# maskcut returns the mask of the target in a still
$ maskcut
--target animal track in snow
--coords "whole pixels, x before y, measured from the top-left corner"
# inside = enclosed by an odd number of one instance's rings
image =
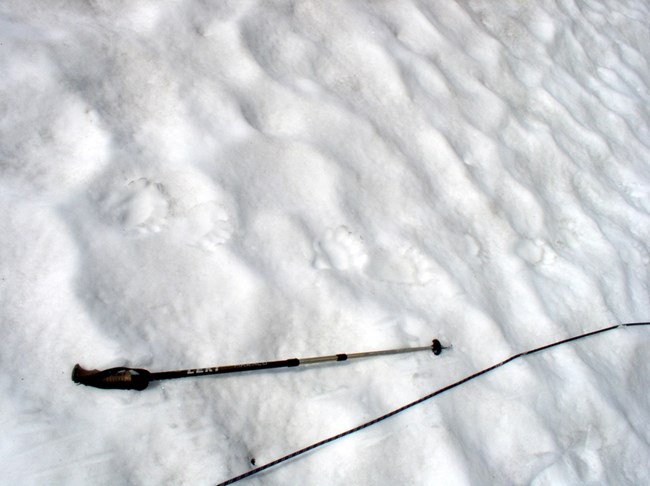
[[[152,181],[146,178],[142,178],[129,182],[123,193],[113,193],[106,198],[105,203],[108,210],[119,223],[123,230],[138,235],[160,232],[167,224],[170,202],[164,186],[160,183]]]
[[[425,285],[433,279],[435,274],[435,267],[433,262],[417,248],[411,246],[399,252],[392,253],[382,249],[377,250],[371,254],[369,263],[367,269],[368,276],[379,280],[396,283]]]
[[[345,226],[340,226],[335,229],[328,229],[322,238],[315,244],[316,256],[314,262],[314,266],[319,269],[328,269],[332,268],[338,270],[363,269],[368,277],[387,282],[416,285],[425,285],[433,279],[436,273],[435,264],[417,248],[410,246],[399,252],[391,252],[381,248],[368,252],[362,238],[352,232]]]
[[[517,245],[515,249],[516,254],[531,265],[540,265],[553,263],[556,259],[556,255],[550,247],[545,241],[538,239],[532,240],[526,239],[520,241]]]
[[[321,269],[333,268],[339,270],[346,270],[355,268],[360,269],[365,265],[368,259],[368,255],[365,246],[361,237],[353,233],[345,226],[340,226],[335,229],[328,229],[321,240],[315,244],[316,256],[314,263],[315,267]]]
[[[214,201],[209,201],[190,208],[178,215],[173,225],[176,234],[185,239],[186,243],[207,251],[214,251],[219,246],[228,242],[233,233],[233,226],[225,209],[219,204]]]
[[[215,199],[215,189],[197,174],[186,172],[173,172],[160,179],[165,182],[153,181],[144,177],[133,180],[119,190],[110,193],[102,201],[103,210],[109,214],[111,221],[118,223],[122,230],[131,235],[142,236],[158,233],[165,231],[174,242],[212,251],[229,240],[233,233],[233,226],[225,209]]]

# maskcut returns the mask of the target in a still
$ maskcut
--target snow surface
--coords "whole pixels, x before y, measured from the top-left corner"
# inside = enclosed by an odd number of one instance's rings
[[[644,0],[270,1],[61,1],[7,0],[0,4],[0,318],[0,484],[212,485],[306,445],[371,419],[518,352],[615,323],[650,320],[650,4]],[[396,417],[248,480],[246,484],[392,485],[421,484],[650,485],[650,333],[646,327],[619,330],[517,361]],[[427,344],[434,336],[454,347],[439,357],[420,353],[321,366],[159,383],[140,393],[74,386],[69,375],[75,362],[89,369],[128,365],[156,371]]]

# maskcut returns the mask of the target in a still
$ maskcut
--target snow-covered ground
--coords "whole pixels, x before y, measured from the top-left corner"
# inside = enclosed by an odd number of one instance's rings
[[[6,0],[0,9],[0,484],[212,485],[321,439],[360,424],[518,352],[615,323],[650,320],[650,5],[646,0],[268,1],[63,1]],[[247,480],[248,485],[650,484],[650,328],[621,329],[520,360],[380,424]],[[306,368],[163,382],[141,392],[97,389],[74,385],[69,376],[75,362],[92,369],[126,365],[154,371],[428,344],[435,336],[454,349],[438,357],[422,353]]]

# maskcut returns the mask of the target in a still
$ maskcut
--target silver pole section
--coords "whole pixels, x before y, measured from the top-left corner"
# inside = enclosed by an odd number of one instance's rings
[[[438,348],[435,343],[433,345],[408,348],[401,348],[385,350],[374,351],[332,355],[306,358],[300,358],[299,361],[300,365],[307,364],[313,364],[336,361],[344,361],[352,359],[386,355],[390,355],[408,353],[423,351],[432,351],[436,354],[440,353],[435,351],[443,347]]]

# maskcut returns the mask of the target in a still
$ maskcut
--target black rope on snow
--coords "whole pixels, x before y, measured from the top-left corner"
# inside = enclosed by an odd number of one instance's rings
[[[313,450],[319,447],[369,427],[385,420],[411,408],[447,391],[457,387],[489,372],[519,358],[549,349],[556,346],[574,341],[591,336],[607,332],[618,328],[638,326],[649,326],[650,322],[620,324],[579,335],[526,351],[512,356],[496,364],[433,392],[401,407],[365,423],[341,433],[320,441],[291,453],[266,464],[255,468],[245,473],[218,484],[217,486],[226,486],[247,478]]]

